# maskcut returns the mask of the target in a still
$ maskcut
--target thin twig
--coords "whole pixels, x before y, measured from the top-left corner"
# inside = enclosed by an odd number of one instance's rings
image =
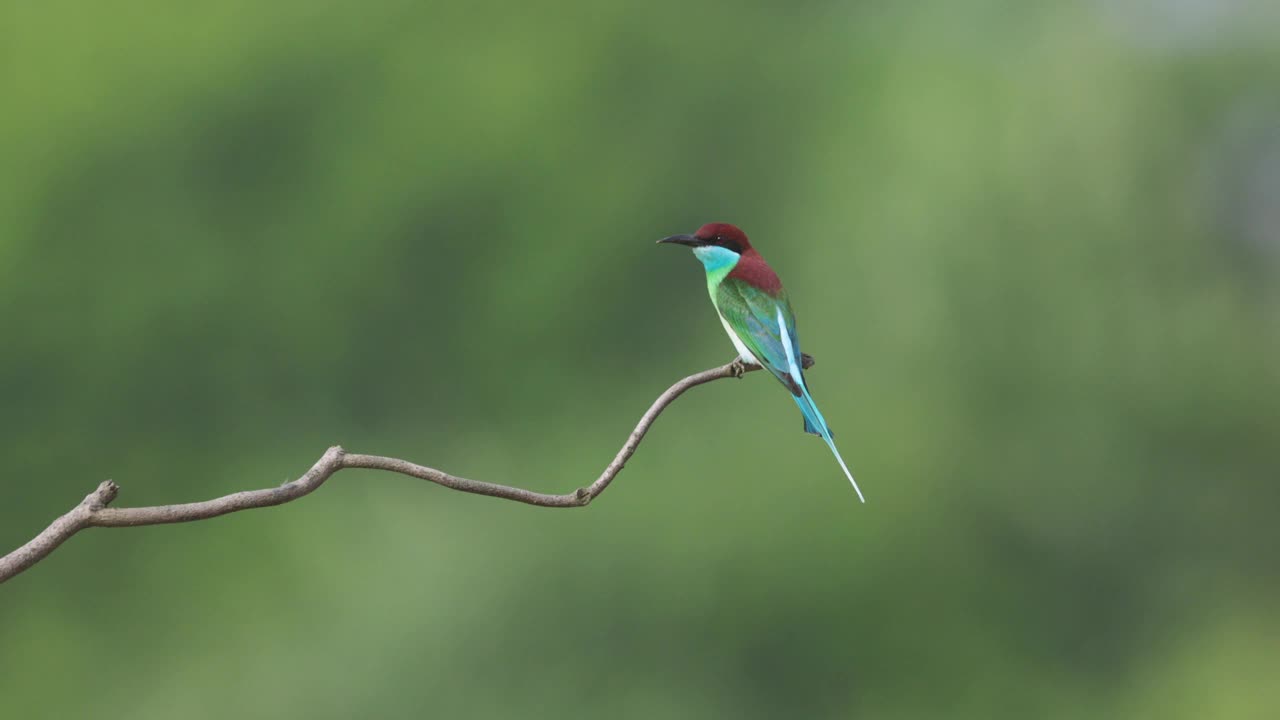
[[[74,534],[88,527],[125,527],[198,521],[240,511],[289,503],[314,491],[336,472],[349,468],[384,470],[430,481],[454,490],[500,498],[542,507],[583,507],[604,492],[636,450],[650,427],[665,408],[689,388],[723,378],[738,377],[762,368],[736,361],[683,378],[659,396],[644,415],[614,458],[595,481],[566,495],[546,494],[520,488],[463,478],[396,458],[348,453],[338,446],[330,447],[307,472],[297,479],[276,487],[240,492],[201,502],[172,505],[126,508],[108,508],[120,489],[113,481],[105,481],[75,507],[57,519],[32,540],[0,559],[0,584],[41,561]],[[813,364],[807,354],[803,359],[806,368]]]

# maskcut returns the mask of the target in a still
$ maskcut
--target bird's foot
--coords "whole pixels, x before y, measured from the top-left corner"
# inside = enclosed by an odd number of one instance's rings
[[[758,369],[758,365],[749,362],[739,357],[732,362],[730,370],[734,378],[741,379],[748,371]]]

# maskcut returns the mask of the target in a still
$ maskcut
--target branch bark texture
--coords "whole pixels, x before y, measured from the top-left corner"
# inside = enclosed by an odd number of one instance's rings
[[[547,494],[516,487],[469,479],[397,458],[349,453],[339,446],[330,447],[310,469],[298,478],[276,487],[244,491],[200,502],[171,505],[123,508],[110,507],[120,488],[110,480],[103,482],[77,505],[57,519],[33,539],[0,559],[0,584],[41,561],[80,530],[93,527],[126,527],[198,521],[244,510],[285,504],[309,494],[340,470],[351,468],[382,470],[429,481],[454,490],[509,500],[541,507],[569,508],[586,506],[610,485],[637,449],[648,430],[666,407],[690,388],[723,378],[739,377],[762,368],[737,361],[683,378],[660,395],[644,414],[617,454],[593,482],[566,494]],[[802,361],[806,368],[812,365],[812,358],[806,355]]]

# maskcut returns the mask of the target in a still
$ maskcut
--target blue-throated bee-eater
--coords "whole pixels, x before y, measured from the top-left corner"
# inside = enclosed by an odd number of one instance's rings
[[[746,235],[736,226],[725,223],[708,223],[691,235],[673,235],[657,242],[688,245],[706,269],[708,291],[724,328],[743,362],[764,367],[788,389],[803,415],[805,431],[820,436],[830,448],[861,500],[865,502],[861,491],[834,444],[832,434],[810,394],[803,374],[802,359],[793,312],[786,293],[777,275],[750,244]]]

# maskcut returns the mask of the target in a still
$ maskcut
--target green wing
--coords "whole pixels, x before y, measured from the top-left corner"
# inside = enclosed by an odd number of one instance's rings
[[[793,395],[801,396],[804,379],[800,367],[801,357],[793,313],[784,289],[776,295],[771,295],[735,278],[725,278],[718,287],[716,294],[716,307],[742,342]]]

